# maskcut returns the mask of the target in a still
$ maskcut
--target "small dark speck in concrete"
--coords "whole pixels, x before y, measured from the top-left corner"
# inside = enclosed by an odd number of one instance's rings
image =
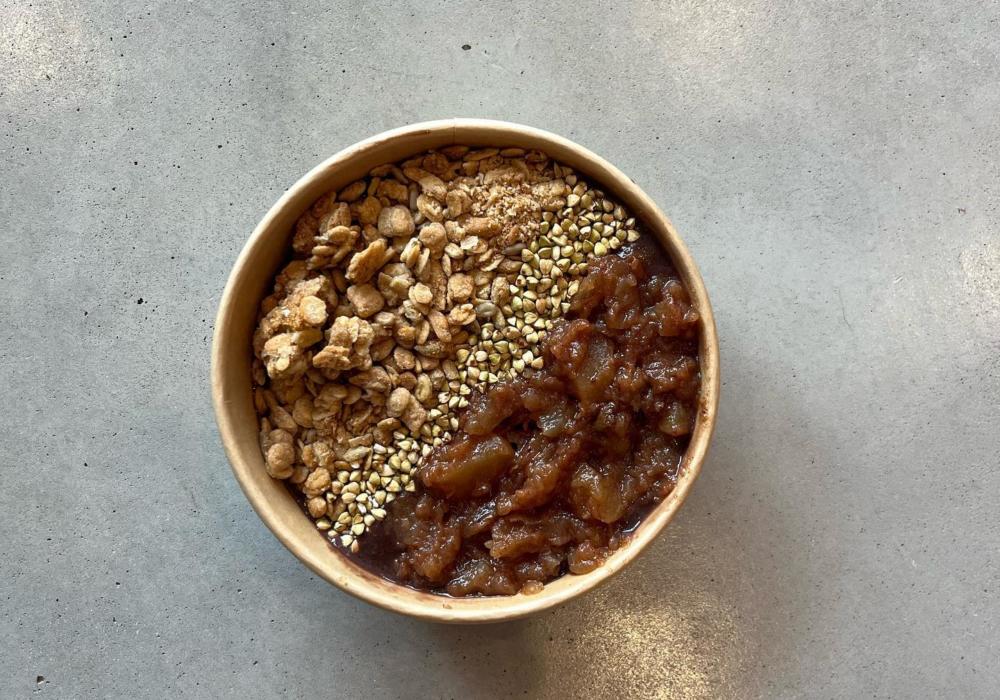
[[[138,298],[137,300],[137,304],[140,305],[144,303],[144,299],[142,298]]]
[[[46,680],[43,675],[38,675],[36,678],[36,684],[40,685],[46,682]]]
[[[471,50],[471,45],[467,44],[463,44],[461,48],[466,51]]]

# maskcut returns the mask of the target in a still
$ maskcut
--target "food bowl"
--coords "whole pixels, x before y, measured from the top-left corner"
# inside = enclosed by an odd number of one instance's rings
[[[566,139],[544,131],[507,122],[470,119],[455,119],[421,123],[381,133],[335,154],[302,177],[281,196],[256,227],[239,256],[230,275],[218,311],[213,342],[211,379],[214,407],[222,441],[237,480],[256,512],[281,542],[310,569],[340,589],[382,608],[424,619],[452,623],[495,622],[523,617],[553,607],[593,588],[624,568],[655,538],[681,506],[700,471],[715,424],[719,387],[718,345],[711,306],[698,269],[669,220],[637,185],[604,159]],[[320,195],[344,187],[378,165],[396,162],[421,152],[454,144],[538,149],[580,173],[631,211],[649,235],[654,235],[674,265],[700,315],[700,357],[702,381],[698,415],[674,490],[648,513],[625,544],[611,554],[603,565],[587,574],[563,576],[546,584],[539,593],[504,596],[456,598],[420,591],[383,579],[332,547],[282,483],[268,476],[258,441],[258,421],[252,397],[251,341],[260,302],[270,289],[274,275],[288,257],[290,240],[297,219]]]

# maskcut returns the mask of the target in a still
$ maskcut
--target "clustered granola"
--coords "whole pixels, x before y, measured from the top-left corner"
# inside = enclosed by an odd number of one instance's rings
[[[260,441],[269,475],[287,480],[301,492],[317,527],[343,546],[358,552],[358,537],[387,514],[383,508],[401,492],[417,490],[412,473],[432,448],[448,440],[458,425],[457,413],[476,389],[543,365],[538,346],[555,319],[565,312],[589,261],[638,238],[633,217],[539,151],[453,146],[371,170],[368,177],[321,198],[298,220],[292,242],[293,258],[276,277],[273,293],[262,302],[258,327],[253,338],[255,401],[261,424]]]

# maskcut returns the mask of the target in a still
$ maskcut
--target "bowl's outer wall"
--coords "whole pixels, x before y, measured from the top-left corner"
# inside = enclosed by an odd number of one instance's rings
[[[218,313],[212,351],[212,394],[223,444],[240,485],[257,513],[285,546],[316,573],[346,591],[383,608],[426,619],[447,622],[488,622],[517,618],[557,605],[603,582],[633,559],[664,527],[685,498],[702,465],[715,424],[719,386],[718,346],[711,306],[697,267],[667,218],[635,184],[607,162],[572,142],[547,132],[515,124],[485,120],[457,119],[418,124],[380,134],[338,153],[306,174],[279,199],[253,232],[232,270]],[[362,177],[375,166],[452,144],[483,146],[537,148],[572,168],[625,206],[664,247],[681,276],[702,319],[700,354],[702,381],[700,410],[677,487],[639,526],[628,543],[612,554],[603,566],[586,575],[560,577],[535,595],[455,599],[421,592],[382,580],[331,547],[281,483],[267,476],[258,442],[257,419],[252,401],[251,338],[260,301],[265,296],[279,267],[288,259],[289,242],[296,220],[317,198]]]

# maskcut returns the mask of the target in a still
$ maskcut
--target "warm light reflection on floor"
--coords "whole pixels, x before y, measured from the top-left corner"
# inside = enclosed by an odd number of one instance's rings
[[[969,293],[968,299],[973,308],[973,317],[987,337],[994,340],[1000,339],[1000,242],[993,240],[976,241],[964,249],[960,256],[961,269],[964,279],[965,286]]]
[[[727,669],[741,656],[740,635],[732,610],[702,591],[665,591],[659,596],[651,590],[637,591],[622,581],[617,581],[593,595],[579,619],[593,620],[594,624],[571,630],[572,642],[557,654],[562,668],[553,668],[545,662],[545,692],[555,693],[560,687],[567,697],[583,697],[585,692],[593,697],[650,698],[715,698],[730,678]],[[574,669],[567,675],[567,667]]]
[[[0,6],[0,44],[3,48],[3,58],[0,62],[0,82],[5,97],[9,98],[42,87],[55,87],[64,94],[83,93],[92,82],[87,76],[93,74],[97,58],[93,38],[88,36],[79,5],[71,0],[58,0],[34,5],[22,1]]]

